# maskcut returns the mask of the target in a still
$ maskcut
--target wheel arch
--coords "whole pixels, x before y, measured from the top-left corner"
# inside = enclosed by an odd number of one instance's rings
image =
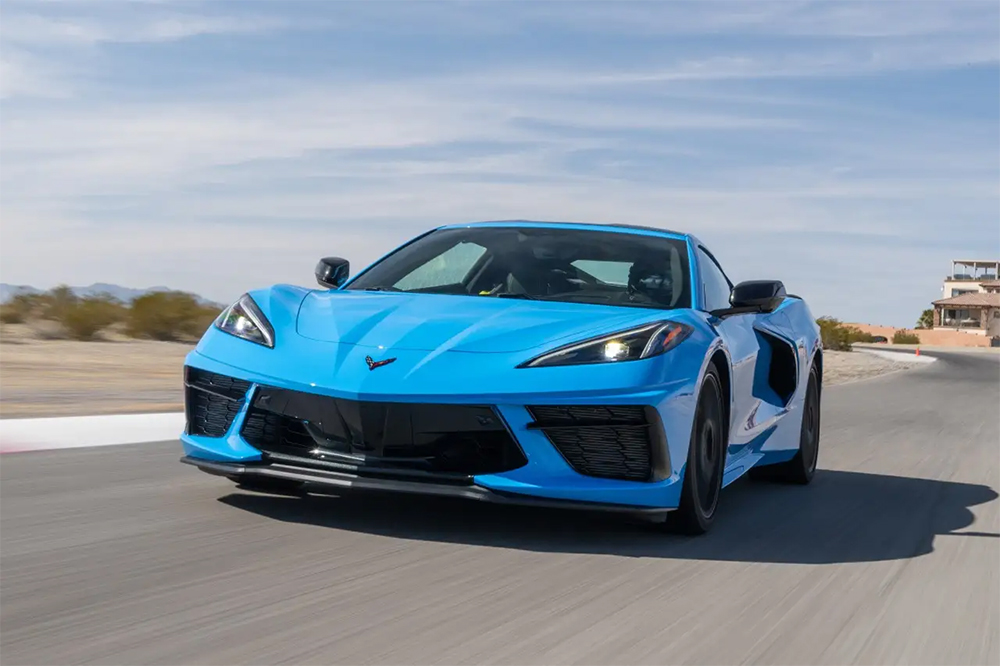
[[[723,422],[725,430],[725,438],[727,445],[729,441],[729,433],[731,425],[731,418],[733,397],[732,390],[731,372],[729,358],[721,346],[712,351],[708,365],[715,367],[717,374],[718,374],[724,398],[722,407],[724,418]]]
[[[817,371],[818,387],[821,392],[823,384],[823,353],[821,348],[818,348],[813,355],[812,366]]]

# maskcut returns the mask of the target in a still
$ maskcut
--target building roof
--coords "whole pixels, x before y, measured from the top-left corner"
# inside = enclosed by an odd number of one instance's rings
[[[984,288],[1000,288],[1000,279],[990,279],[992,280],[987,280],[980,283]]]
[[[948,298],[934,301],[933,305],[942,305],[964,307],[1000,307],[1000,293],[977,293],[962,294]]]

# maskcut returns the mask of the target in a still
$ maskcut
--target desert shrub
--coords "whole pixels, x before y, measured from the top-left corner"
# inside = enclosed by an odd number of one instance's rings
[[[816,322],[820,329],[822,345],[824,349],[839,351],[850,351],[851,347],[850,332],[849,327],[844,326],[840,321],[832,317],[824,317],[817,318]]]
[[[0,322],[10,324],[24,323],[40,317],[44,314],[48,301],[44,294],[18,294],[7,303],[0,306]]]
[[[217,308],[200,305],[193,295],[182,292],[156,292],[136,298],[132,303],[128,313],[127,326],[127,333],[133,337],[169,341],[188,340],[200,337],[220,312]]]
[[[68,287],[61,286],[42,294],[18,294],[0,309],[0,320],[4,323],[24,323],[33,322],[41,327],[37,332],[45,339],[58,339],[66,337],[77,340],[92,340],[98,332],[124,319],[125,307],[109,295],[78,299]]]
[[[920,342],[919,336],[906,330],[901,329],[894,332],[892,339],[893,344],[919,344]]]
[[[855,327],[848,326],[846,327],[848,343],[870,343],[874,341],[874,336]]]
[[[8,302],[0,306],[0,322],[7,324],[19,324],[28,321],[31,317],[32,313],[32,309],[29,302],[25,299],[24,295],[19,295],[14,297]]]
[[[61,321],[67,316],[67,312],[76,306],[79,300],[69,287],[64,285],[61,285],[39,296],[39,303],[41,306],[41,318],[57,321]]]
[[[874,341],[874,336],[853,326],[849,326],[832,317],[820,317],[817,321],[820,331],[823,347],[827,349],[842,351],[851,351],[853,343],[870,343]]]
[[[0,323],[9,324],[17,324],[24,323],[26,319],[24,312],[9,304],[0,305]]]
[[[124,319],[126,310],[120,302],[108,296],[97,296],[80,299],[76,298],[60,304],[54,313],[53,318],[61,324],[69,338],[76,340],[92,340],[98,332]]]

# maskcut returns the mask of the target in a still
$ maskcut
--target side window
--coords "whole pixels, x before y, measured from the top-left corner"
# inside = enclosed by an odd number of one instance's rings
[[[416,268],[393,285],[397,289],[410,290],[431,289],[460,283],[479,259],[486,252],[485,248],[475,243],[461,242]]]
[[[730,307],[729,299],[732,288],[731,283],[711,255],[702,248],[698,247],[698,254],[703,306],[704,309],[710,311]]]

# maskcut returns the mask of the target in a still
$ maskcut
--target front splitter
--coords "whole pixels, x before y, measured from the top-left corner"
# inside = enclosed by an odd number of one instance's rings
[[[543,498],[493,490],[473,484],[454,484],[379,478],[327,470],[322,470],[277,463],[265,464],[249,464],[213,461],[185,456],[179,461],[194,466],[207,473],[236,480],[246,479],[250,477],[266,478],[303,483],[307,493],[309,489],[331,491],[338,493],[359,492],[397,493],[456,498],[499,504],[621,513],[656,519],[665,517],[670,510],[662,508]]]

